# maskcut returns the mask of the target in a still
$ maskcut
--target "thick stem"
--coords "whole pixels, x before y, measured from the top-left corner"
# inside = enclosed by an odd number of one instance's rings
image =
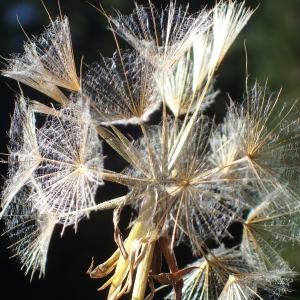
[[[143,300],[146,289],[148,278],[149,273],[152,262],[153,254],[154,252],[155,242],[150,242],[146,253],[143,259],[139,265],[137,269],[134,286],[132,296],[132,300]]]
[[[110,288],[107,300],[112,300],[119,299],[122,295],[127,293],[130,287],[131,283],[130,284],[132,274],[130,274],[130,259],[131,253],[133,249],[135,240],[143,239],[146,235],[147,231],[147,226],[143,223],[137,222],[132,228],[127,238],[124,243],[124,247],[129,255],[129,257],[125,258],[121,255],[119,258],[116,268],[115,273],[110,282]]]
[[[130,176],[125,175],[120,173],[115,173],[107,171],[103,171],[99,172],[95,172],[98,173],[104,178],[102,179],[112,182],[114,182],[125,185],[134,186],[144,184],[149,184],[153,181],[151,179],[143,178],[138,178]]]

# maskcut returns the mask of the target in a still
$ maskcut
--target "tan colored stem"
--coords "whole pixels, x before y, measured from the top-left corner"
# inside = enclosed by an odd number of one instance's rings
[[[140,178],[129,176],[123,174],[110,172],[108,171],[103,171],[99,172],[96,173],[99,173],[103,178],[103,179],[108,181],[118,183],[127,185],[132,186],[143,184],[150,184],[153,180],[145,178]]]
[[[85,213],[89,213],[93,211],[97,211],[108,210],[113,209],[119,206],[124,203],[125,203],[129,196],[129,194],[124,196],[123,196],[110,200],[108,200],[99,204],[86,208],[73,211],[59,215],[62,217],[69,217],[75,214]],[[55,213],[49,212],[49,214],[57,215]]]
[[[118,299],[123,294],[127,292],[126,290],[122,291],[122,284],[127,276],[130,270],[130,263],[129,258],[125,259],[122,255],[119,258],[116,268],[115,273],[111,280],[110,284],[110,288],[108,296],[108,300]],[[129,252],[130,254],[134,241],[145,237],[146,235],[147,229],[144,223],[138,221],[132,228],[127,238],[124,243],[125,248],[128,254]]]
[[[148,277],[150,269],[152,262],[153,254],[154,252],[155,242],[150,242],[146,253],[143,259],[139,265],[137,269],[134,286],[132,296],[132,300],[143,300],[144,298],[145,293],[148,280]]]

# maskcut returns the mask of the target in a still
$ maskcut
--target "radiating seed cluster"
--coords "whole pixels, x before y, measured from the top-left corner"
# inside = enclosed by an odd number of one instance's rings
[[[282,101],[280,93],[271,93],[268,88],[257,83],[251,88],[246,85],[244,102],[240,104],[230,100],[224,120],[219,124],[204,113],[219,92],[214,89],[216,72],[228,50],[253,13],[242,3],[221,0],[213,8],[190,14],[187,6],[177,6],[172,1],[165,9],[156,8],[150,1],[147,7],[136,5],[132,14],[126,17],[118,11],[114,17],[104,13],[115,39],[122,38],[128,43],[129,49],[116,51],[111,58],[101,57],[101,60],[84,67],[79,78],[75,66],[68,20],[64,15],[54,19],[39,37],[33,37],[24,44],[24,53],[7,59],[7,68],[2,73],[49,96],[54,103],[47,105],[26,98],[21,91],[17,99],[9,133],[10,141],[8,148],[8,176],[2,192],[0,219],[4,220],[14,256],[18,257],[26,273],[44,275],[49,244],[55,225],[61,224],[61,234],[68,225],[77,228],[79,221],[94,210],[113,209],[114,239],[118,248],[107,261],[96,267],[91,266],[88,271],[91,278],[101,278],[113,274],[98,290],[109,288],[107,299],[116,300],[130,292],[134,300],[152,299],[160,286],[170,288],[164,299],[189,300],[209,300],[274,299],[286,292],[295,274],[280,255],[283,248],[299,242],[300,201],[297,180],[299,172],[299,117],[296,103]],[[128,193],[121,197],[96,204],[95,195],[101,196],[101,188],[105,180],[128,186]],[[129,165],[121,172],[104,169],[103,142],[112,147]],[[122,208],[129,205],[135,212],[128,235],[124,240],[119,224]],[[183,242],[189,246],[193,263],[179,269],[176,259],[178,248]],[[129,123],[140,130],[141,136],[135,140],[124,130]],[[230,230],[232,224],[239,224],[242,232],[233,234]],[[160,121],[154,124],[152,116],[154,112],[160,115]],[[168,268],[168,272],[161,272],[162,261]],[[228,238],[236,245],[229,247]]]
[[[39,270],[39,277],[45,275],[45,271],[48,249],[53,230],[58,220],[50,214],[44,214],[33,208],[33,200],[32,196],[37,192],[41,198],[42,196],[41,191],[35,189],[34,184],[25,186],[20,190],[9,204],[8,208],[6,210],[7,215],[4,220],[7,229],[7,233],[12,242],[8,249],[11,249],[15,256],[19,257],[26,275],[31,273],[31,279],[36,271]]]

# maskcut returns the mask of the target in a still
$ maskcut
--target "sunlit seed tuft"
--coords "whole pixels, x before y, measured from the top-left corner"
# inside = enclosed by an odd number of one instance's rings
[[[32,87],[37,90],[47,95],[56,101],[63,104],[68,101],[65,95],[59,90],[58,86],[71,90],[76,91],[80,89],[79,81],[77,77],[74,60],[68,17],[62,17],[50,22],[51,23],[40,36],[29,39],[24,45],[24,54],[20,55],[18,54],[7,60],[7,69],[3,71],[3,75],[14,79]]]
[[[45,276],[48,249],[53,231],[57,220],[53,215],[45,213],[41,213],[37,210],[33,208],[32,195],[37,192],[32,186],[29,185],[22,188],[10,203],[4,217],[6,229],[6,233],[9,237],[12,243],[9,248],[14,254],[13,256],[18,257],[21,263],[26,275],[31,273],[31,280],[36,272],[39,272],[39,277]]]

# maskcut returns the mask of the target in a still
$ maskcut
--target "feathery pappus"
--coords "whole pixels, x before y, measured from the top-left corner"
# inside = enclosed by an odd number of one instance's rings
[[[196,300],[229,300],[274,299],[287,292],[295,274],[281,255],[281,250],[291,243],[299,243],[299,191],[295,183],[299,174],[299,116],[296,102],[283,101],[281,93],[273,93],[257,82],[250,89],[247,82],[243,104],[230,99],[225,118],[218,124],[206,111],[215,100],[219,92],[215,88],[217,71],[229,49],[254,12],[242,2],[220,0],[211,8],[205,8],[197,13],[191,13],[188,6],[178,6],[172,1],[164,8],[157,8],[150,0],[147,6],[137,5],[129,16],[116,11],[114,16],[108,14],[100,7],[116,40],[117,49],[110,58],[101,56],[100,61],[75,67],[68,17],[61,15],[56,19],[50,19],[50,24],[40,36],[34,36],[24,43],[24,54],[14,54],[6,60],[6,67],[2,74],[32,87],[50,97],[47,104],[26,98],[21,91],[17,99],[9,134],[7,179],[2,192],[0,218],[4,221],[11,243],[11,250],[20,260],[26,274],[45,274],[48,248],[55,225],[62,227],[61,235],[69,225],[77,229],[82,219],[88,217],[91,211],[113,209],[112,220],[116,250],[106,261],[95,267],[93,262],[87,272],[93,280],[111,275],[98,290],[108,289],[107,300],[118,300],[130,293],[133,300],[153,299]],[[102,187],[108,181],[127,187],[126,195],[104,201],[101,197]],[[103,150],[107,145],[128,164],[122,171],[106,168],[104,159],[111,159]],[[134,212],[125,238],[120,225],[124,206]],[[184,244],[189,248],[191,262],[185,267],[178,263],[178,248]],[[140,136],[131,136],[127,127],[135,127]],[[121,50],[118,37],[126,42],[129,49]],[[231,229],[237,223],[241,232],[233,233]],[[153,114],[159,115],[159,122],[152,119]]]

